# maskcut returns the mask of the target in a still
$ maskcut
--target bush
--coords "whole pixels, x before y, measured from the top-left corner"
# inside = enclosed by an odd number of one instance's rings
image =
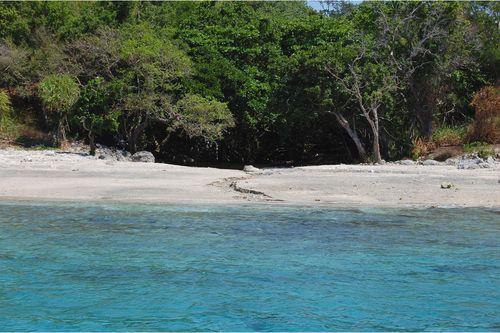
[[[490,145],[484,142],[479,142],[475,141],[477,142],[472,142],[464,145],[464,151],[468,153],[477,153],[478,157],[485,158],[489,156],[495,156],[495,152],[491,147]]]
[[[79,87],[76,81],[69,75],[63,74],[61,75],[50,75],[44,78],[40,83],[38,87],[38,94],[46,110],[50,112],[67,112],[79,98]]]
[[[9,96],[4,90],[0,90],[0,139],[4,139],[11,140],[15,139],[19,134],[21,126],[13,119],[12,114],[12,109]]]
[[[444,146],[448,146],[459,145],[463,143],[466,135],[466,128],[459,126],[444,126],[437,128],[434,132],[432,136],[432,141],[439,147]]]
[[[4,91],[0,89],[0,121],[4,121],[2,120],[10,117],[11,107],[10,99],[8,94]]]
[[[222,138],[224,131],[234,126],[234,120],[226,104],[215,100],[207,99],[201,96],[197,95],[188,94],[178,101],[176,107],[176,115],[172,129],[180,129],[189,137],[202,137],[209,141],[215,141]]]
[[[500,87],[487,86],[489,87],[484,87],[474,95],[471,105],[476,109],[475,119],[468,132],[468,141],[480,141],[490,143],[496,143],[500,142]]]
[[[446,146],[453,146],[460,145],[464,142],[466,135],[466,128],[459,126],[449,126],[445,125],[440,127],[435,130],[430,139],[422,138],[418,138],[412,141],[412,158],[416,160],[433,152],[436,148]]]
[[[54,134],[53,144],[58,146],[66,140],[65,128],[67,121],[67,115],[73,106],[78,100],[80,93],[79,85],[72,76],[65,74],[47,75],[40,83],[38,87],[38,94],[44,106],[46,112],[53,115],[54,120],[57,125]]]
[[[432,152],[432,150],[436,148],[435,143],[431,140],[427,140],[423,138],[418,138],[412,141],[412,158],[415,160],[427,155]]]

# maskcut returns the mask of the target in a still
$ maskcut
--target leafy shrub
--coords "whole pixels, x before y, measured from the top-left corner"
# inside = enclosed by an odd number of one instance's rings
[[[444,126],[437,128],[434,132],[432,136],[432,140],[438,147],[445,146],[449,146],[458,145],[463,143],[466,135],[466,128],[459,126]]]
[[[477,153],[479,157],[484,158],[490,156],[495,156],[495,152],[491,147],[490,145],[484,142],[480,142],[476,141],[477,142],[472,142],[464,145],[464,151],[468,153]]]
[[[111,109],[110,95],[107,90],[107,85],[102,77],[97,77],[91,80],[82,88],[80,98],[78,103],[72,120],[78,122],[87,134],[89,141],[91,155],[95,155],[96,146],[95,139],[105,131],[108,133],[114,133],[118,130],[120,111]]]
[[[38,87],[38,94],[44,106],[45,111],[53,115],[54,120],[57,125],[54,134],[53,143],[58,146],[66,140],[66,131],[67,115],[72,107],[77,101],[80,94],[80,90],[78,84],[72,76],[65,74],[47,75],[40,83]]]
[[[179,128],[190,137],[202,137],[210,141],[214,141],[222,138],[224,131],[228,128],[234,126],[234,119],[226,104],[215,100],[207,99],[201,96],[189,94],[177,102],[176,108],[177,114],[174,121],[173,128]]]
[[[65,74],[61,75],[50,75],[44,78],[40,83],[38,87],[38,94],[47,111],[54,112],[67,112],[72,105],[79,99],[79,86],[72,76]]]
[[[10,117],[11,108],[11,104],[9,96],[5,91],[1,90],[0,91],[0,120],[2,120]]]
[[[491,143],[496,143],[500,142],[500,87],[487,86],[478,91],[474,96],[471,104],[476,110],[475,119],[469,130],[468,137],[469,141],[481,141]]]
[[[12,116],[12,109],[10,99],[8,94],[4,91],[0,89],[0,139],[6,139],[10,140],[15,138],[18,134],[19,130],[19,126],[14,120]]]

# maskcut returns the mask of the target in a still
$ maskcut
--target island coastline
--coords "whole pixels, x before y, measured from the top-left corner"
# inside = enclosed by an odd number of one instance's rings
[[[45,150],[1,149],[0,154],[0,201],[38,201],[175,204],[272,204],[344,207],[393,207],[397,208],[460,207],[481,207],[500,208],[500,198],[497,194],[500,176],[500,164],[496,162],[489,168],[462,170],[453,165],[403,165],[394,163],[376,164],[307,166],[284,168],[265,168],[250,172],[240,170],[182,166],[172,164],[132,162],[100,159],[84,153],[59,150]],[[442,183],[449,184],[450,188],[443,188]]]

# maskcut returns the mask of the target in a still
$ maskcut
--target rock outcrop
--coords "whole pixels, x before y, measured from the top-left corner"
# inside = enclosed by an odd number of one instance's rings
[[[96,144],[96,155],[99,159],[103,160],[120,161],[130,161],[131,159],[131,155],[129,151],[112,148],[100,144]]]
[[[155,162],[155,158],[154,156],[151,152],[145,151],[140,151],[138,152],[137,152],[131,156],[131,160],[134,162],[153,163]]]
[[[480,157],[476,154],[469,154],[471,155],[466,155],[462,156],[458,159],[456,164],[458,169],[473,169],[486,168],[490,168],[494,167],[495,162],[496,162],[494,158],[490,156],[483,158]]]

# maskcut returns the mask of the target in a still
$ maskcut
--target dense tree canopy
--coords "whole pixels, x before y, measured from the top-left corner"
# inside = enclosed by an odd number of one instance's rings
[[[94,147],[96,141],[133,150],[148,149],[164,161],[175,161],[177,156],[187,156],[199,163],[225,162],[230,163],[311,163],[408,157],[416,138],[431,138],[435,130],[444,126],[467,127],[474,120],[473,95],[483,87],[498,85],[499,45],[499,4],[495,2],[324,2],[324,11],[317,12],[300,2],[0,2],[0,86],[20,118],[40,119],[34,125],[44,130],[86,140]]]

